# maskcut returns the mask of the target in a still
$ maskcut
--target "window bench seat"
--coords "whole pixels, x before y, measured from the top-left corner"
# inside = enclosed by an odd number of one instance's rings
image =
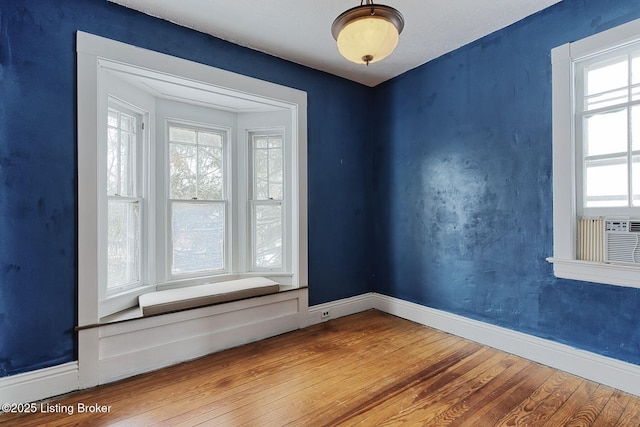
[[[263,277],[255,277],[181,288],[158,291],[144,294],[139,297],[139,306],[144,317],[227,302],[248,298],[276,293],[280,291],[280,285],[276,282]]]
[[[157,291],[147,295],[158,295],[152,302],[143,297],[140,305],[101,319],[99,323],[77,328],[80,343],[85,343],[81,349],[88,360],[84,368],[82,384],[103,384],[193,359],[212,353],[288,332],[308,325],[308,289],[295,287],[287,284],[279,285],[279,278],[273,277],[277,282],[262,278],[254,277],[249,279],[230,280],[210,285],[201,285]]]

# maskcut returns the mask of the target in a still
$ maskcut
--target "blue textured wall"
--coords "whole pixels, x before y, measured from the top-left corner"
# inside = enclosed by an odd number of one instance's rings
[[[640,1],[565,0],[548,9],[424,65],[376,88],[377,123],[383,123],[376,151],[376,192],[389,199],[387,207],[376,219],[376,291],[478,320],[548,338],[640,365],[640,290],[555,279],[545,258],[552,255],[552,212],[551,49],[640,17]]]
[[[0,377],[76,360],[76,286],[76,197],[75,118],[75,33],[77,29],[307,91],[308,95],[310,304],[317,304],[374,290],[418,303],[555,340],[640,364],[640,294],[638,290],[553,279],[552,267],[543,259],[552,254],[551,125],[550,48],[640,17],[640,1],[568,0],[373,89],[239,47],[100,0],[2,0],[0,7]],[[365,113],[374,100],[376,111],[373,123]]]
[[[153,18],[101,0],[1,0],[0,5],[0,377],[76,360],[76,336],[73,329],[76,324],[77,273],[76,190],[76,172],[76,92],[75,31],[80,30],[303,90],[308,93],[308,109],[310,304],[316,304],[370,291],[369,259],[372,252],[371,217],[368,213],[372,155],[369,149],[367,114],[353,114],[369,107],[372,94],[369,88],[241,47]]]

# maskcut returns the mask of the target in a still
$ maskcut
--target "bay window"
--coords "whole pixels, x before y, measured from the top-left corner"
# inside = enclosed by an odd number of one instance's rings
[[[306,95],[299,91],[83,33],[78,33],[78,199],[79,326],[108,322],[112,314],[137,307],[139,296],[148,292],[263,275],[284,287],[307,287],[306,198]]]

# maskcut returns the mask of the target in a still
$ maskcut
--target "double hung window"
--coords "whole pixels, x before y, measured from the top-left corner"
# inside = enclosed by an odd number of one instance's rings
[[[584,216],[633,215],[640,205],[640,45],[634,45],[607,52],[576,62],[575,109],[577,163],[579,176],[577,182],[582,183],[579,193],[582,197],[578,202]]]
[[[139,285],[142,281],[142,225],[143,207],[141,166],[142,130],[142,115],[114,100],[109,101],[107,124],[107,153],[104,166],[106,170],[107,227],[107,281],[106,290],[107,296]]]
[[[185,124],[168,123],[169,165],[169,210],[170,276],[203,274],[221,272],[226,270],[225,244],[227,233],[226,221],[228,205],[226,186],[225,155],[228,135],[225,131]]]
[[[284,180],[284,143],[282,134],[274,133],[250,133],[251,173],[251,200],[252,266],[253,270],[268,270],[281,269],[284,265],[283,228],[285,195]]]
[[[640,264],[618,262],[607,256],[607,251],[619,250],[610,232],[605,230],[607,221],[640,219],[640,19],[556,48],[552,50],[553,90],[553,150],[554,256],[548,260],[554,264],[554,273],[558,277],[625,286],[639,287],[637,276],[640,271]],[[640,242],[640,234],[625,236]]]

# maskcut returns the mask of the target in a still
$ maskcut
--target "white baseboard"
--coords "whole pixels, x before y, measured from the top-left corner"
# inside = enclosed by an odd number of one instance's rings
[[[67,393],[78,390],[78,362],[70,362],[61,365],[6,377],[0,378],[0,404],[11,403],[20,403],[31,402]]]
[[[600,355],[548,340],[434,309],[395,298],[375,294],[373,308],[437,329],[558,369],[635,395],[640,396],[640,366]]]
[[[525,358],[635,395],[640,396],[640,365],[628,363],[529,335],[402,300],[374,293],[370,293],[309,307],[306,319],[300,318],[299,325],[312,324],[368,310],[373,308],[501,350],[520,356]],[[70,392],[79,389],[79,373],[78,362],[72,362],[54,367],[8,377],[0,378],[0,403],[11,403],[30,402]],[[276,331],[295,329],[295,316],[285,316],[285,319],[276,320],[276,324],[268,325]],[[112,380],[123,373],[110,372],[104,379]],[[268,334],[257,333],[248,340],[258,339]],[[330,313],[326,319],[321,316],[324,311]],[[224,346],[240,344],[226,342]],[[190,354],[181,358],[188,358],[194,356]],[[306,308],[306,299],[303,305],[302,309]],[[124,376],[129,376],[132,372],[127,372]],[[224,334],[219,337],[229,338]],[[100,370],[96,363],[95,370]],[[213,349],[207,348],[207,353]]]
[[[527,334],[511,330],[399,299],[374,293],[358,296],[309,307],[309,325],[373,308],[433,328],[537,362],[635,395],[640,396],[640,365],[628,363]],[[329,318],[320,318],[323,311],[329,312]]]
[[[374,292],[321,304],[309,307],[308,325],[311,325],[323,322],[333,318],[337,318],[365,311],[373,308]],[[328,312],[328,316],[324,318],[322,316],[322,312]]]
[[[189,360],[228,348],[270,337],[306,326],[308,315],[308,292],[306,288],[205,307],[80,330],[78,335],[80,360],[46,369],[0,378],[0,403],[24,403],[37,401],[73,391],[99,385]]]

